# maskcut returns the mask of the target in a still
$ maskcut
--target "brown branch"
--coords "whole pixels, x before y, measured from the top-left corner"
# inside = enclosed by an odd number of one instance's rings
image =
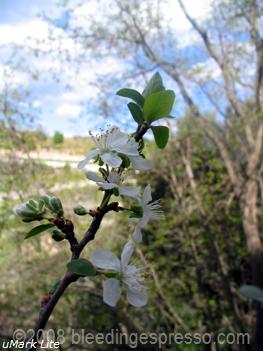
[[[258,9],[256,0],[251,1],[251,10],[248,15],[244,14],[250,26],[249,30],[252,41],[255,47],[256,55],[256,75],[254,84],[255,94],[255,100],[257,112],[261,112],[263,100],[262,102],[261,100],[263,97],[261,97],[263,81],[263,38],[261,38],[260,33],[258,26],[258,20],[257,15]]]
[[[60,227],[62,231],[66,234],[66,238],[69,242],[72,253],[72,260],[79,258],[84,248],[90,241],[94,239],[97,232],[99,228],[103,218],[106,213],[112,210],[116,210],[115,206],[108,205],[111,195],[111,191],[105,191],[104,200],[107,196],[107,198],[104,204],[97,208],[94,214],[93,219],[88,229],[84,235],[83,239],[78,243],[74,233],[74,228],[72,222],[70,221],[61,222]],[[38,342],[49,319],[55,307],[69,285],[74,282],[78,280],[80,276],[76,274],[70,272],[66,272],[54,293],[50,297],[48,301],[45,301],[41,307],[38,320],[35,327],[33,340]],[[141,140],[149,128],[149,126],[145,123],[138,127],[134,137],[137,142]],[[27,351],[35,350],[36,348],[34,346],[27,349]]]
[[[185,16],[189,22],[200,36],[204,44],[207,51],[217,64],[220,69],[223,78],[226,95],[230,104],[238,117],[242,118],[243,121],[246,122],[244,113],[241,106],[235,90],[234,82],[229,79],[230,75],[230,72],[225,62],[224,58],[219,56],[214,47],[207,33],[207,31],[202,28],[193,17],[192,18],[186,9],[182,0],[177,0]],[[249,125],[245,123],[245,130],[247,139],[250,145],[253,145],[254,138],[253,133]]]
[[[228,77],[229,71],[228,73],[226,65],[223,59],[218,55],[213,46],[208,36],[207,31],[206,31],[202,28],[201,27],[194,18],[190,16],[190,15],[186,9],[182,0],[177,0],[185,16],[190,23],[200,36],[203,41],[206,48],[209,54],[215,61],[218,65],[221,70],[225,85],[227,95],[230,102],[237,115],[242,115],[242,112],[237,103],[237,100],[234,91],[233,87],[231,87],[230,82]]]

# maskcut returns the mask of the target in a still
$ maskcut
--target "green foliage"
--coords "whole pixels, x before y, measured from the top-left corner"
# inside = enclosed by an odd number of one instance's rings
[[[127,97],[134,101],[141,107],[143,107],[144,103],[144,97],[137,91],[133,89],[125,88],[121,89],[116,93],[116,94],[123,97]]]
[[[162,79],[158,71],[152,77],[148,83],[142,94],[143,95],[145,99],[152,94],[158,92],[165,90]]]
[[[53,223],[46,223],[48,224],[43,224],[35,227],[33,228],[26,234],[25,239],[27,239],[37,235],[55,226]]]
[[[160,74],[157,71],[152,77],[146,86],[142,94],[135,90],[126,88],[118,91],[117,95],[130,98],[137,103],[130,103],[127,105],[132,116],[135,121],[139,126],[145,122],[149,124],[162,118],[171,118],[170,114],[172,110],[175,98],[175,93],[171,90],[165,90]],[[167,131],[161,128],[159,129],[155,129],[154,135],[159,144],[157,144],[160,148],[164,148],[168,140],[167,137]],[[157,134],[160,133],[160,136]]]
[[[174,103],[175,97],[175,96],[174,92],[170,90],[165,90],[167,91],[163,91],[154,93],[147,98],[143,107],[143,112],[145,120],[149,123],[151,123],[162,118],[169,116],[171,112]]]
[[[96,275],[96,271],[93,265],[87,260],[83,258],[79,258],[70,262],[67,264],[68,270],[70,272],[77,274],[81,276],[94,276]]]
[[[158,147],[162,149],[165,148],[169,139],[169,128],[165,126],[151,126],[151,129],[153,133],[155,140],[156,143]]]
[[[140,126],[144,121],[143,113],[141,109],[137,104],[133,103],[130,103],[127,105],[130,111],[132,116],[136,123],[137,122]]]
[[[53,142],[55,145],[60,144],[62,144],[64,141],[64,137],[62,133],[58,131],[56,131],[53,136]]]

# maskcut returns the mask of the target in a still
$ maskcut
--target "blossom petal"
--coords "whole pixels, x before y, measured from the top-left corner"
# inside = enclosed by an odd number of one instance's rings
[[[106,269],[113,270],[119,272],[120,270],[120,261],[111,251],[103,249],[97,249],[93,254],[90,259],[93,264],[97,267],[102,269]]]
[[[135,188],[123,186],[120,186],[118,187],[120,195],[122,195],[134,198],[140,198],[140,187],[135,187]]]
[[[138,155],[138,142],[136,142],[134,138],[132,138],[127,134],[120,131],[119,128],[115,128],[112,133],[112,136],[110,145],[111,149],[125,154],[128,155],[134,155],[134,156]]]
[[[101,182],[97,184],[99,185],[99,186],[106,190],[110,190],[111,189],[116,188],[119,186],[113,183]]]
[[[146,207],[143,212],[143,215],[139,222],[139,224],[141,228],[148,224],[151,218],[151,214],[150,210]]]
[[[94,149],[96,150],[92,150],[87,153],[84,160],[80,161],[77,167],[80,169],[83,169],[90,160],[96,157],[100,153],[98,149]]]
[[[142,229],[140,225],[138,224],[137,224],[134,231],[133,236],[133,237],[135,241],[135,242],[140,243],[142,242],[142,236],[141,229]]]
[[[120,166],[122,162],[122,159],[118,156],[115,154],[111,152],[108,152],[101,155],[101,159],[107,164],[110,166],[115,168]]]
[[[103,283],[103,301],[107,304],[113,307],[115,307],[120,297],[121,291],[119,279],[111,278],[106,280]]]
[[[122,269],[127,266],[132,255],[134,251],[135,246],[134,245],[131,241],[128,241],[125,245],[122,251],[121,257],[121,261]]]
[[[98,176],[95,172],[89,171],[87,172],[86,173],[86,177],[90,180],[96,182],[104,182],[104,179],[103,178]]]
[[[151,200],[152,202],[151,187],[149,184],[145,187],[144,192],[142,198],[142,206],[143,206],[147,205]]]
[[[136,307],[142,307],[146,305],[148,300],[148,295],[146,289],[142,287],[139,289],[134,289],[130,287],[127,287],[127,299],[130,304]]]
[[[121,145],[117,146],[113,149],[119,152],[129,156],[129,155],[134,156],[134,157],[139,156],[138,147],[138,142],[137,144],[134,140],[134,143],[131,139],[127,144],[123,145]]]
[[[134,169],[139,170],[148,170],[152,168],[152,164],[151,161],[140,156],[129,156],[129,158],[131,162]]]
[[[115,150],[115,147],[121,145],[123,145],[127,143],[129,139],[129,135],[127,133],[121,132],[119,128],[116,127],[112,129],[111,136],[111,140],[110,144],[111,148]]]

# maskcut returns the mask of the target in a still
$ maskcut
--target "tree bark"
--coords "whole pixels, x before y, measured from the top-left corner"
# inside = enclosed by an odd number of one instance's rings
[[[263,288],[263,252],[261,242],[258,220],[257,206],[258,194],[259,191],[258,186],[256,179],[252,179],[247,182],[246,188],[243,195],[242,214],[243,214],[242,218],[244,231],[245,232],[248,251],[250,255],[250,261],[252,276],[252,284],[261,288]],[[256,303],[257,314],[256,323],[255,340],[255,344],[254,351],[258,351],[262,350],[263,340],[263,310],[260,303]]]

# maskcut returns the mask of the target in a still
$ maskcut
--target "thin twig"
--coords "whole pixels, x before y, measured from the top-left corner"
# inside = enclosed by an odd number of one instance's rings
[[[93,219],[88,229],[85,233],[81,241],[78,243],[74,233],[74,228],[72,222],[68,221],[64,222],[61,228],[66,235],[66,239],[69,241],[72,254],[72,260],[79,258],[85,246],[91,241],[95,238],[95,236],[106,213],[114,209],[114,207],[108,205],[111,195],[110,191],[106,191],[104,198],[102,202],[103,206],[97,208],[94,214]],[[42,335],[44,329],[55,307],[69,285],[74,282],[78,280],[80,276],[74,273],[66,272],[64,276],[60,282],[57,288],[47,301],[42,305],[40,310],[39,317],[34,330],[34,334],[33,341],[39,341]],[[149,126],[145,123],[138,127],[134,137],[137,142],[139,142],[147,131]],[[35,350],[36,348],[34,346],[27,349],[27,351]],[[107,199],[105,202],[104,200],[107,195]]]

